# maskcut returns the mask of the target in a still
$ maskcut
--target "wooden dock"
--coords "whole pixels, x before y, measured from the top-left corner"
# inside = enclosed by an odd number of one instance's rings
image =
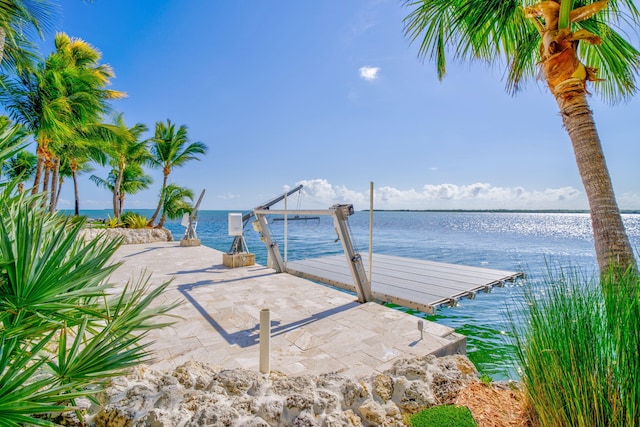
[[[436,262],[377,254],[373,254],[373,263],[371,288],[374,298],[380,301],[395,304],[427,313],[434,314],[438,307],[455,305],[460,298],[474,298],[477,292],[487,292],[494,286],[501,287],[507,282],[523,276],[523,273]],[[355,293],[356,289],[344,254],[325,257],[286,262],[287,273],[347,290]],[[369,267],[368,254],[361,254],[363,263],[367,272]]]

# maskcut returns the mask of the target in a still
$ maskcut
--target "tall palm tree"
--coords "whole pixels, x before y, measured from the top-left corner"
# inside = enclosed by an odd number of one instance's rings
[[[76,136],[78,129],[83,129],[90,125],[99,121],[104,114],[111,110],[107,101],[124,97],[125,93],[105,88],[110,84],[110,79],[114,77],[114,73],[110,66],[100,63],[101,55],[99,51],[83,40],[69,37],[66,33],[57,33],[55,37],[55,50],[47,59],[45,68],[46,72],[53,75],[53,79],[60,87],[61,95],[68,99],[67,124],[69,132],[54,134],[50,167],[52,174],[51,196],[50,209],[55,210],[56,188],[60,155],[60,144],[68,151],[74,143],[82,143]]]
[[[127,194],[134,194],[148,188],[153,183],[153,179],[149,175],[145,173],[143,168],[138,164],[132,164],[125,167],[124,172],[121,178],[117,204],[119,215],[113,218],[119,218],[123,211],[125,198]],[[100,187],[105,188],[115,194],[115,183],[119,175],[119,171],[113,168],[109,173],[106,179],[94,175],[90,176],[90,180]]]
[[[95,131],[100,133],[104,136],[105,144],[103,147],[110,160],[110,164],[115,171],[115,178],[113,184],[113,201],[114,217],[119,218],[123,212],[120,207],[120,200],[123,180],[126,168],[135,165],[149,164],[151,156],[148,149],[148,142],[145,140],[141,140],[142,134],[147,131],[146,125],[139,123],[131,127],[127,127],[122,112],[113,118],[113,124],[101,124]]]
[[[30,179],[35,172],[35,169],[37,160],[37,156],[29,151],[23,149],[14,156],[9,159],[6,163],[2,165],[2,171],[10,180],[14,180],[18,183],[17,188],[19,193],[23,193],[24,181]]]
[[[591,110],[587,101],[587,82],[593,82],[593,88],[611,103],[631,97],[637,90],[635,79],[640,66],[640,53],[614,28],[620,23],[638,28],[640,15],[632,0],[615,0],[594,2],[586,0],[555,0],[536,2],[523,0],[503,1],[469,0],[405,0],[405,5],[412,9],[405,19],[405,33],[411,41],[419,41],[419,57],[435,61],[439,78],[443,78],[446,72],[446,58],[449,53],[460,60],[480,60],[507,65],[507,89],[513,93],[519,90],[525,80],[533,78],[540,69],[551,94],[557,101],[565,128],[570,138],[590,208],[596,255],[601,274],[638,267],[622,221]]]
[[[193,203],[194,195],[192,190],[182,187],[172,183],[166,186],[162,194],[163,199],[162,204],[162,211],[158,225],[158,228],[162,228],[167,218],[171,220],[181,218],[186,213],[190,214],[192,211],[191,203]],[[187,199],[191,202],[190,204]]]
[[[198,156],[206,154],[207,146],[200,142],[196,142],[190,143],[187,132],[187,127],[183,125],[176,129],[175,124],[168,119],[166,123],[162,122],[157,122],[155,128],[155,134],[153,138],[150,150],[152,155],[151,165],[155,167],[162,168],[163,174],[163,183],[161,189],[158,205],[154,213],[149,222],[149,226],[153,226],[161,210],[164,197],[164,192],[167,185],[168,178],[173,168],[181,167],[191,160],[199,160]]]
[[[72,139],[76,130],[98,121],[109,108],[107,101],[124,97],[125,93],[106,88],[114,74],[109,66],[99,63],[101,55],[96,49],[82,40],[73,38],[63,33],[57,33],[55,39],[56,50],[34,68],[23,70],[14,78],[4,77],[0,89],[0,101],[13,119],[22,124],[34,137],[37,143],[38,162],[34,178],[33,194],[41,191],[40,186],[42,181],[42,191],[48,191],[51,172],[53,175],[50,208],[54,208],[58,159],[55,147]]]
[[[41,37],[44,31],[52,25],[52,19],[56,14],[57,6],[53,1],[39,0],[35,1],[15,0],[2,0],[0,4],[0,67],[12,71],[28,68],[36,57],[35,49],[30,36],[36,35]]]
[[[46,83],[45,64],[40,62],[34,69],[22,70],[15,78],[2,77],[2,84],[0,84],[0,101],[11,118],[22,125],[36,139],[38,160],[36,167],[32,192],[34,194],[38,192],[42,177],[43,167],[50,155],[49,147],[53,135],[57,132],[66,132],[68,128],[64,119],[66,115],[66,100],[55,91],[55,82]]]

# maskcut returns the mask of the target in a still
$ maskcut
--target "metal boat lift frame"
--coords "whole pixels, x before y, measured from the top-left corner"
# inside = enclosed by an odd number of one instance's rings
[[[326,210],[286,210],[254,209],[253,212],[259,225],[259,230],[267,249],[269,258],[272,260],[273,266],[277,273],[286,272],[286,265],[282,258],[279,247],[270,235],[268,223],[266,216],[275,214],[282,215],[329,215],[333,217],[334,227],[343,248],[351,274],[353,278],[358,297],[358,301],[362,303],[373,301],[370,281],[367,277],[360,254],[354,251],[351,237],[347,225],[347,218],[354,213],[353,205],[338,204],[333,206]]]

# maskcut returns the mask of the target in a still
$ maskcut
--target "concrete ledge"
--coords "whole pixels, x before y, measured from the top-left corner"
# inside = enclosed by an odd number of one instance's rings
[[[169,242],[174,240],[170,231],[164,228],[149,228],[139,229],[117,228],[85,228],[80,232],[79,236],[87,241],[93,240],[101,234],[105,235],[109,239],[114,239],[123,236],[123,244],[136,244],[160,242]]]

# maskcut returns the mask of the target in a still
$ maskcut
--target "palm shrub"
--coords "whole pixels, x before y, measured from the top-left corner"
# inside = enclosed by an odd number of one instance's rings
[[[119,265],[109,261],[120,242],[100,238],[87,243],[77,237],[84,223],[84,219],[66,217],[41,209],[40,196],[14,195],[11,185],[6,185],[0,196],[0,426],[38,425],[53,426],[47,415],[76,409],[76,399],[82,396],[92,397],[111,377],[125,373],[129,368],[150,360],[149,342],[142,342],[149,330],[166,326],[154,319],[160,315],[166,315],[174,306],[152,304],[166,288],[168,283],[152,288],[144,278],[119,290],[105,281]]]
[[[528,399],[542,426],[620,426],[631,427],[640,425],[638,405],[640,398],[640,362],[636,354],[640,346],[640,307],[638,286],[640,282],[636,274],[611,274],[605,277],[605,286],[601,286],[600,277],[590,278],[575,270],[565,270],[549,274],[541,287],[526,284],[524,303],[518,313],[511,313],[511,322],[519,349],[518,355]]]
[[[125,212],[122,216],[122,222],[127,228],[136,229],[147,228],[148,219],[144,216],[133,212]]]

